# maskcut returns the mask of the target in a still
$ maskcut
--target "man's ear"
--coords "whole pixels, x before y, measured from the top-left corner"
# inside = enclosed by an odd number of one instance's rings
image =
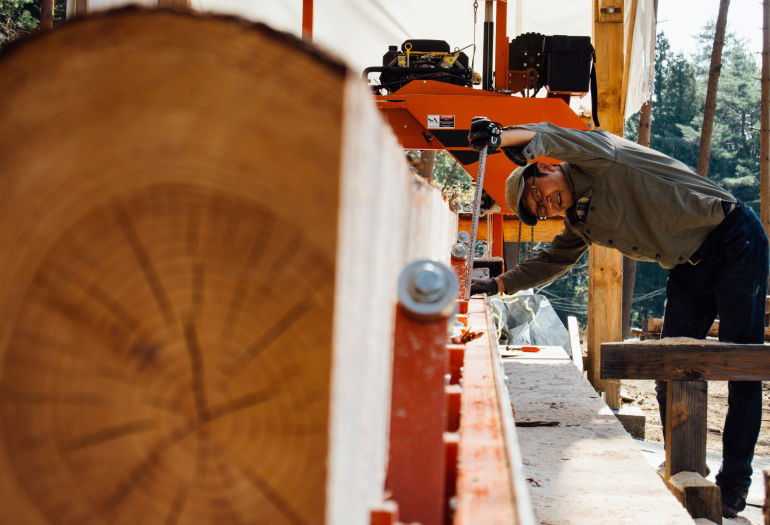
[[[554,170],[554,166],[551,164],[543,161],[539,161],[537,164],[537,170],[543,173],[549,174]]]

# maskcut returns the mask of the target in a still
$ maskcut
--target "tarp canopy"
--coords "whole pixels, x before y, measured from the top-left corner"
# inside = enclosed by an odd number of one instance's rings
[[[408,38],[446,40],[452,49],[462,48],[472,59],[476,46],[474,69],[481,72],[485,1],[458,0],[314,0],[313,41],[347,61],[353,70],[360,71],[369,66],[379,66],[389,45],[399,45]],[[592,34],[593,0],[508,0],[507,32],[510,38],[526,32],[536,32],[551,35],[588,36]],[[625,0],[626,21],[630,18],[630,8],[635,2],[637,7],[626,104],[626,116],[636,112],[652,92],[652,65],[654,38],[654,19],[653,0]],[[191,0],[191,6],[197,10],[237,15],[253,21],[263,22],[275,28],[301,36],[303,0]],[[156,5],[158,0],[89,0],[89,10],[96,11],[130,3]],[[75,0],[68,0],[68,12],[73,12]]]

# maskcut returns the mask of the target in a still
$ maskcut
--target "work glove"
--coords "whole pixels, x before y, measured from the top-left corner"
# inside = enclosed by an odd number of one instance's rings
[[[490,279],[480,278],[473,278],[471,285],[471,295],[486,294],[490,296],[498,294],[499,291],[497,282],[494,278]]]
[[[491,121],[486,117],[478,116],[472,118],[471,124],[468,137],[469,147],[475,151],[481,152],[486,146],[488,149],[488,153],[492,153],[500,147],[501,143],[501,134],[502,128],[499,123]]]

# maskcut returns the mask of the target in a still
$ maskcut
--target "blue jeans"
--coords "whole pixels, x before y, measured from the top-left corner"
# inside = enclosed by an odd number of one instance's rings
[[[678,337],[705,338],[716,316],[720,316],[719,341],[750,344],[764,343],[765,302],[768,276],[768,239],[758,218],[751,210],[739,204],[710,234],[691,260],[700,261],[693,265],[689,261],[670,270],[666,290],[667,300],[661,337]],[[729,381],[728,410],[723,431],[723,461],[717,478],[718,484],[748,488],[751,482],[751,464],[760,428],[762,407],[762,384],[758,381]],[[665,430],[666,385],[664,381],[656,381],[656,388],[662,422]]]

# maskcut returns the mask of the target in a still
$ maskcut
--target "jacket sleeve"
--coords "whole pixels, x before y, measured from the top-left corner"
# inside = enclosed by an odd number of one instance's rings
[[[566,229],[554,238],[550,247],[531,258],[503,273],[500,277],[505,287],[505,293],[512,294],[519,290],[541,285],[551,281],[564,273],[579,260],[581,256],[588,248],[588,244],[581,237]]]
[[[521,128],[537,132],[535,136],[522,149],[522,153],[527,161],[531,162],[538,157],[551,157],[580,166],[587,164],[591,164],[593,168],[591,173],[603,172],[602,167],[609,168],[615,159],[616,151],[615,144],[610,134],[603,130],[579,130],[561,127],[547,122],[514,126],[511,128]]]

